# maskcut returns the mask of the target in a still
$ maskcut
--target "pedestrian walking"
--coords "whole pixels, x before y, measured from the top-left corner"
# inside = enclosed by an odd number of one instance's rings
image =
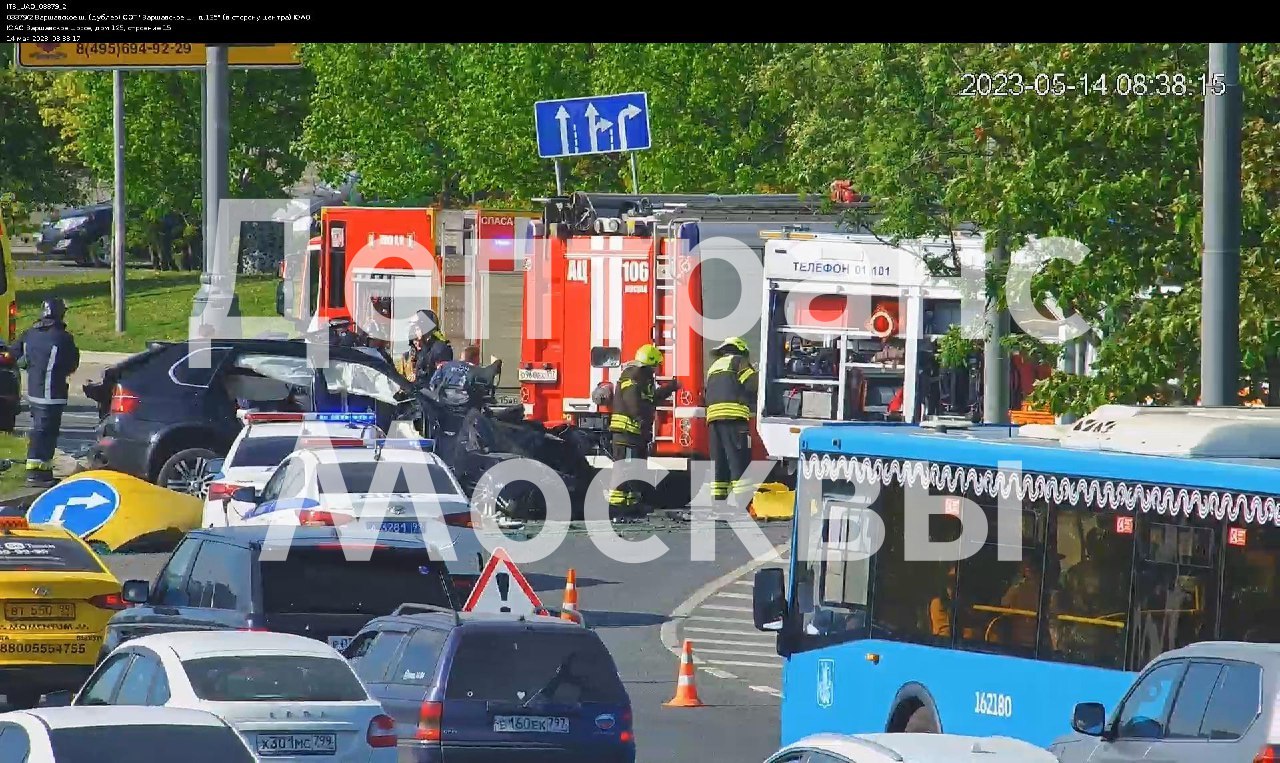
[[[79,351],[65,323],[66,305],[59,297],[48,297],[42,302],[41,317],[22,334],[10,350],[16,360],[27,369],[27,396],[31,419],[26,465],[28,487],[51,487],[56,481],[53,476],[53,458],[58,440],[63,413],[68,401],[68,378],[79,366]]]

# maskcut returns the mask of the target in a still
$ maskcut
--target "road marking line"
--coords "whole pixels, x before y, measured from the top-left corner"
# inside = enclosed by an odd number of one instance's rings
[[[745,586],[753,586],[755,582],[748,580],[734,580],[733,584]]]
[[[772,687],[767,686],[751,685],[749,688],[756,691],[772,695],[773,696],[781,698],[782,692]]]
[[[790,546],[789,540],[774,547],[772,554],[753,559],[720,577],[709,582],[697,590],[673,610],[670,617],[660,628],[660,636],[663,643],[674,657],[680,658],[681,650],[681,643],[678,630],[682,621],[687,618],[707,599],[730,582],[740,578],[767,564],[779,561]]]
[[[731,650],[709,649],[697,648],[695,642],[695,649],[704,654],[725,654],[729,655],[767,658],[776,657],[776,654],[771,654],[766,652],[762,652],[742,650]]]
[[[749,600],[753,599],[753,594],[745,594],[729,592],[721,592],[716,594],[716,598],[727,598]]]
[[[737,676],[729,672],[713,668],[707,668],[705,666],[702,670],[718,678],[725,679],[736,679]]]
[[[720,665],[738,666],[764,668],[778,670],[782,667],[780,663],[767,663],[743,661],[723,660],[716,659],[713,664]]]
[[[746,624],[754,629],[754,623],[752,619],[738,618],[717,617],[703,616],[690,616],[684,619],[690,621],[709,622],[731,624]]]
[[[720,605],[713,605],[709,604],[702,606],[702,609],[721,611],[751,613],[752,609],[747,607],[743,607]]]
[[[685,626],[682,630],[685,632],[697,632],[750,637],[772,641],[776,639],[776,634],[768,632],[752,631],[741,631],[722,629]]]
[[[736,646],[752,646],[757,647],[766,645],[759,642],[703,638],[699,639],[690,639],[694,642],[695,648],[699,648],[703,644],[714,644]]]

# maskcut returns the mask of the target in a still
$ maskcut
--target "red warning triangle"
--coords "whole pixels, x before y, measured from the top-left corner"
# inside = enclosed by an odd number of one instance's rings
[[[496,548],[481,574],[466,603],[460,611],[470,611],[534,615],[544,608],[538,597],[526,579],[502,548]]]

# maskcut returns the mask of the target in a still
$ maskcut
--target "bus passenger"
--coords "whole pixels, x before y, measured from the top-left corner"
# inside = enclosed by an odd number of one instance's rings
[[[948,569],[944,593],[931,599],[929,611],[932,634],[936,637],[950,638],[952,634],[952,612],[956,590],[957,568],[953,566]]]

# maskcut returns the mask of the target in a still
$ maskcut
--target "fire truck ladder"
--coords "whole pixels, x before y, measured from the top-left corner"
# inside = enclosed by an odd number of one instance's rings
[[[663,244],[676,241],[675,234],[681,224],[693,220],[685,219],[674,219],[663,225],[654,224],[652,228],[654,259],[653,292],[654,342],[664,355],[663,374],[655,377],[661,381],[669,381],[675,378],[674,374],[667,373],[673,366],[672,356],[676,350],[678,300],[677,289],[677,263],[671,248]],[[675,442],[677,429],[675,425],[678,392],[654,410],[669,414],[673,425],[670,435],[659,434],[656,425],[654,431],[654,442]],[[669,308],[664,303],[669,300],[670,314],[663,314]]]

